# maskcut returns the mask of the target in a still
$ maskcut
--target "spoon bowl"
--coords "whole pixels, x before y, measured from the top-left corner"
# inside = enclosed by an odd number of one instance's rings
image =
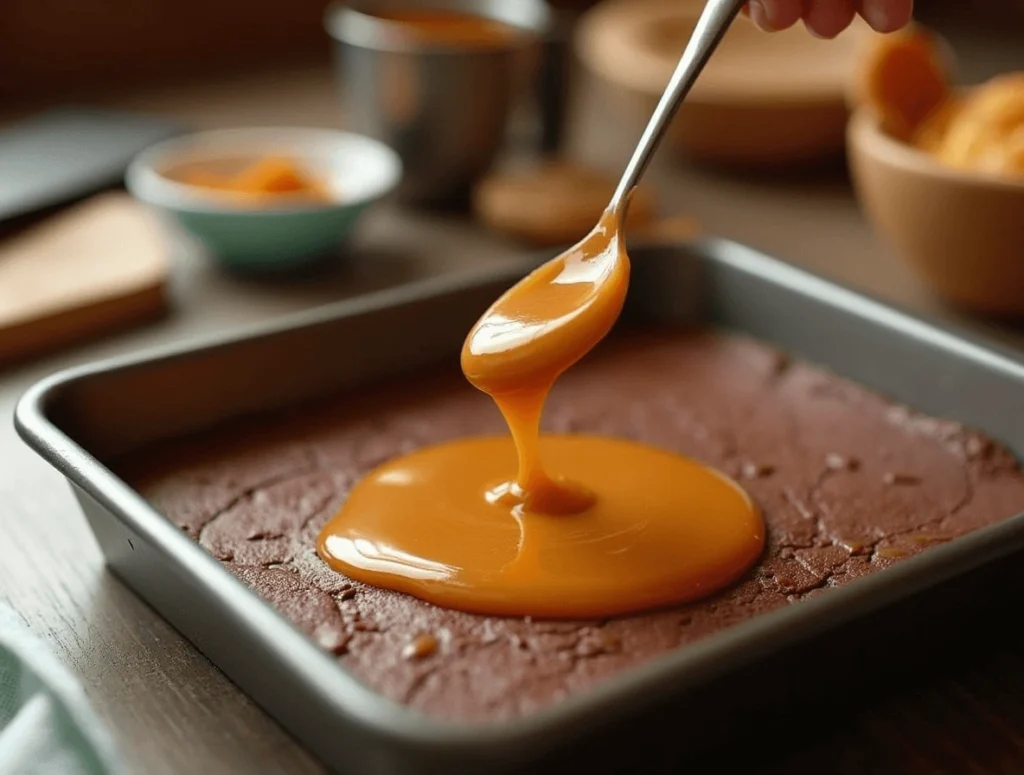
[[[462,354],[462,368],[468,380],[484,392],[495,395],[521,388],[524,382],[548,387],[608,333],[622,309],[629,281],[629,264],[617,213],[609,210],[590,234],[573,247],[535,270],[499,298],[480,319],[467,337]]]

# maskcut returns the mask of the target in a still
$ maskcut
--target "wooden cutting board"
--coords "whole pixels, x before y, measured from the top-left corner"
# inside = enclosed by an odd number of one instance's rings
[[[125,193],[100,194],[0,243],[0,368],[18,360],[78,342],[162,315],[167,310],[167,285],[169,266],[165,241],[153,216]]]

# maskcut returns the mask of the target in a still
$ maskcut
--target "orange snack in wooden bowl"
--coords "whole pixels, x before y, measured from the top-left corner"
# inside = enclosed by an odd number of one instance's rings
[[[947,65],[939,40],[933,33],[915,25],[897,33],[873,38],[859,69],[855,88],[857,101],[875,114],[881,128],[890,135],[909,142],[923,122],[940,108],[950,96],[950,69]]]
[[[1021,227],[1024,210],[1024,73],[1005,74],[978,86],[956,90],[946,81],[942,40],[918,27],[879,43],[861,62],[859,106],[848,127],[847,143],[851,173],[859,201],[868,220],[895,252],[906,260],[941,299],[957,307],[987,315],[1024,316],[1024,231]]]
[[[857,99],[874,117],[881,131],[932,155],[936,159],[951,168],[1009,176],[1024,176],[1024,73],[1007,73],[962,93],[954,92],[949,75],[948,56],[939,37],[918,25],[905,31],[877,39],[864,57],[857,82]]]
[[[945,164],[962,169],[971,169],[1006,175],[1024,175],[1024,73],[1009,73],[995,78],[974,90],[962,103],[949,119],[940,142],[932,150]]]
[[[947,132],[953,120],[962,108],[963,100],[957,96],[950,96],[925,118],[914,130],[911,144],[919,149],[931,154],[938,155],[945,141]]]

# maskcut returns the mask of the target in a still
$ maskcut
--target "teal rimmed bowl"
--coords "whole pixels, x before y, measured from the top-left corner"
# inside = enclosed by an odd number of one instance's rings
[[[374,139],[342,131],[296,128],[249,128],[200,132],[163,142],[144,150],[129,164],[125,185],[134,196],[178,224],[207,250],[214,259],[234,271],[265,273],[290,272],[307,268],[337,253],[366,209],[396,188],[402,176],[402,165],[396,152]],[[228,196],[180,181],[189,171],[199,170],[228,175],[258,160],[270,156],[291,158],[306,173],[322,181],[328,192],[328,202],[290,200],[286,197],[250,200]]]

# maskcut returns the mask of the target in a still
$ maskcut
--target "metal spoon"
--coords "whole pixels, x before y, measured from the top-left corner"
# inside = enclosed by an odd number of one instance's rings
[[[708,0],[677,66],[625,170],[606,211],[594,230],[574,247],[534,271],[496,301],[472,329],[463,348],[462,363],[465,374],[475,386],[493,395],[510,391],[521,393],[525,385],[531,385],[540,403],[553,381],[604,337],[618,316],[628,287],[629,267],[622,231],[630,197],[677,110],[746,0]]]
[[[667,130],[672,119],[731,24],[747,0],[708,0],[676,68],[636,148],[612,197],[609,209],[616,211],[623,210],[631,191],[635,188]]]

